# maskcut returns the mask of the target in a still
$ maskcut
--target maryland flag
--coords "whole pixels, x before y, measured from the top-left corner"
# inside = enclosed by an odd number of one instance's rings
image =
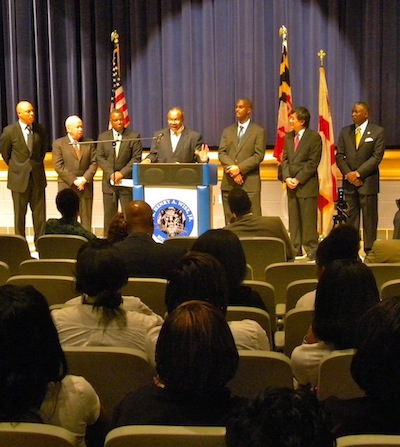
[[[279,31],[279,33],[282,38],[282,52],[280,68],[279,104],[277,126],[277,136],[273,154],[280,164],[281,163],[284,144],[284,139],[287,133],[291,131],[289,124],[289,115],[292,110],[292,99],[290,83],[288,54],[287,31],[286,26],[282,26]]]
[[[110,114],[114,109],[118,109],[122,110],[124,117],[124,126],[128,127],[130,123],[128,109],[120,77],[120,58],[119,37],[118,33],[114,30],[111,34],[111,39],[114,43],[114,46],[112,62],[112,89],[111,93]],[[111,128],[111,124],[109,127]]]
[[[322,155],[320,163],[318,167],[319,183],[318,210],[318,233],[324,237],[328,235],[333,226],[334,202],[337,201],[337,189],[336,174],[337,168],[335,160],[335,151],[333,129],[328,92],[324,67],[320,66],[319,95],[319,126],[318,131],[322,140]]]

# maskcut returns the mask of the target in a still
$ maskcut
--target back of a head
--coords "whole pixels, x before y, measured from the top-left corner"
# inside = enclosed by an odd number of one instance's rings
[[[49,382],[60,382],[67,373],[67,368],[65,358],[59,342],[57,331],[52,320],[47,302],[43,295],[31,286],[22,287],[11,285],[0,286],[0,420],[29,421],[28,414],[38,409],[43,401]]]
[[[235,375],[238,365],[239,357],[231,331],[223,315],[215,306],[203,301],[187,301],[179,306],[170,314],[166,318],[160,332],[156,347],[156,369],[159,377],[166,389],[178,395],[204,396],[223,388],[230,379]]]
[[[363,339],[353,359],[351,370],[353,377],[357,383],[383,412],[387,415],[397,415],[400,404],[400,297],[396,297],[389,300],[381,302],[369,310],[361,319],[360,328],[363,334]]]
[[[167,311],[170,313],[183,302],[191,300],[203,300],[212,304],[226,314],[228,291],[228,287],[225,277],[225,273],[219,262],[211,255],[207,253],[193,252],[188,252],[183,256],[169,275],[169,279],[166,290],[165,299]]]
[[[358,261],[349,259],[335,260],[327,266],[322,274],[317,287],[313,325],[314,334],[321,340],[334,345],[335,349],[341,349],[354,348],[358,345],[360,334],[358,322],[367,310],[379,302],[379,294],[375,279],[370,269],[364,264]]]
[[[330,424],[314,393],[308,391],[284,389],[271,390],[244,405],[236,413],[227,423],[225,440],[228,447],[331,447],[336,444],[330,430]]]
[[[332,230],[326,238],[322,240],[318,246],[316,254],[316,260],[317,264],[320,269],[325,267],[332,262],[339,259],[349,259],[358,260],[359,258],[360,238],[358,230],[351,225],[347,224],[342,224],[332,229]]]
[[[114,216],[109,223],[107,233],[106,239],[112,244],[114,244],[123,240],[128,236],[127,225],[123,213],[117,212]]]
[[[134,233],[143,232],[149,234],[153,234],[154,228],[153,216],[153,212],[149,204],[148,205],[145,201],[138,200],[132,201],[127,204],[124,210],[125,218],[129,234]]]
[[[225,272],[229,287],[233,288],[239,286],[245,277],[246,271],[246,261],[244,252],[238,236],[229,230],[223,229],[211,229],[199,236],[192,246],[192,250],[195,251],[208,253],[215,257],[221,264]]]
[[[251,212],[251,202],[248,195],[246,191],[239,187],[234,187],[236,188],[231,189],[228,195],[228,201],[231,212],[237,216],[241,216],[247,214]]]
[[[121,297],[120,292],[122,288],[127,282],[128,276],[124,262],[118,250],[114,247],[105,239],[97,239],[88,242],[83,245],[78,252],[76,268],[76,290],[91,297],[96,297],[96,301],[95,306],[103,306],[111,308],[115,308],[119,306],[121,302]]]
[[[68,219],[71,219],[76,217],[78,213],[79,209],[79,197],[77,193],[73,190],[69,188],[67,188],[58,192],[56,199],[56,205],[58,210],[62,216]]]

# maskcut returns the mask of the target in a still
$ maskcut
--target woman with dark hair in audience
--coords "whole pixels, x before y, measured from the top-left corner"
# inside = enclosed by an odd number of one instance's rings
[[[228,289],[224,270],[218,261],[211,254],[196,252],[187,252],[170,273],[165,296],[166,310],[169,314],[184,302],[191,300],[199,300],[206,301],[212,304],[226,316],[227,306]],[[270,344],[266,333],[257,322],[247,319],[239,321],[230,321],[229,324],[237,349],[246,350],[270,350]],[[146,352],[150,362],[154,364],[155,348],[161,327],[155,327],[148,332],[145,342]]]
[[[76,276],[76,290],[83,295],[67,302],[68,305],[60,309],[53,310],[52,315],[57,328],[62,345],[83,346],[117,346],[134,348],[144,351],[144,340],[147,333],[151,328],[162,324],[162,318],[154,313],[136,297],[122,297],[121,290],[126,283],[128,278],[124,263],[117,249],[106,240],[99,239],[87,243],[81,247],[77,255]]]
[[[358,348],[352,361],[351,370],[352,376],[361,389],[365,391],[367,397],[342,400],[333,397],[325,401],[325,408],[332,413],[336,423],[335,436],[342,436],[356,434],[395,434],[400,435],[400,296],[387,301],[381,302],[367,312],[360,321],[360,330],[363,334],[363,339]]]
[[[228,306],[247,306],[256,307],[267,310],[259,294],[249,287],[242,284],[246,274],[246,261],[243,249],[239,239],[232,231],[223,229],[211,229],[202,234],[194,243],[192,247],[192,251],[204,252],[212,255],[220,262],[225,272],[228,283],[229,290],[228,301]]]
[[[117,212],[111,220],[109,224],[107,233],[106,238],[112,245],[118,242],[123,241],[128,235],[127,225],[124,216],[122,212]]]
[[[292,367],[295,377],[301,385],[308,385],[315,386],[317,382],[318,368],[321,358],[326,354],[336,349],[341,350],[357,347],[363,334],[359,331],[359,321],[367,310],[379,302],[379,294],[374,276],[369,268],[357,260],[344,259],[334,261],[326,267],[320,278],[317,288],[314,315],[311,329],[304,339],[303,344],[294,349],[291,358]]]
[[[166,317],[159,336],[156,349],[156,364],[157,378],[154,385],[142,388],[126,396],[116,409],[114,416],[113,427],[128,425],[172,425],[217,426],[224,425],[231,411],[243,399],[231,397],[229,391],[225,386],[234,376],[238,366],[239,356],[230,330],[221,311],[211,304],[203,301],[189,301],[182,304]]]
[[[48,305],[44,296],[31,286],[23,287],[7,285],[0,287],[0,422],[40,422],[60,426],[69,430],[75,434],[81,446],[85,445],[86,427],[99,421],[100,409],[99,398],[90,384],[82,377],[67,375],[67,366],[65,357],[59,342],[56,329],[52,321]]]

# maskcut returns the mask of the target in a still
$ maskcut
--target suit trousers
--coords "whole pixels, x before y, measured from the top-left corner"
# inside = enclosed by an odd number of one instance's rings
[[[248,195],[251,202],[252,210],[253,215],[257,217],[262,216],[261,205],[261,191],[254,191],[252,192],[247,192]],[[230,191],[226,190],[222,190],[222,201],[225,219],[225,224],[230,224],[233,217],[233,215],[230,209],[228,201],[228,196]]]
[[[34,242],[45,233],[46,214],[45,193],[45,189],[36,187],[33,181],[31,173],[29,180],[27,189],[23,193],[12,191],[12,196],[14,208],[14,226],[16,234],[25,237],[26,216],[28,204],[29,204],[32,212],[32,217],[34,229]]]
[[[118,201],[121,205],[121,210],[123,211],[128,203],[133,200],[132,192],[132,188],[120,187],[115,187],[115,193],[103,193],[104,219],[104,238],[108,231],[108,227],[110,222],[115,215],[118,211]]]
[[[307,255],[315,256],[316,251],[318,244],[317,219],[317,197],[298,198],[295,190],[287,189],[288,201],[289,229],[290,237],[294,246],[296,253],[300,251],[303,245]]]
[[[360,228],[360,212],[362,213],[363,231],[364,250],[367,254],[372,248],[372,246],[377,236],[378,214],[378,205],[377,194],[366,195],[362,194],[355,190],[354,193],[346,193],[345,197],[348,205],[347,213],[349,216],[347,223],[355,227],[359,232]]]

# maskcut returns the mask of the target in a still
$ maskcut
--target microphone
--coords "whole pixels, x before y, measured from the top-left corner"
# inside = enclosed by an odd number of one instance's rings
[[[159,144],[162,139],[163,139],[164,135],[165,134],[161,133],[157,135],[156,139],[156,143]]]

